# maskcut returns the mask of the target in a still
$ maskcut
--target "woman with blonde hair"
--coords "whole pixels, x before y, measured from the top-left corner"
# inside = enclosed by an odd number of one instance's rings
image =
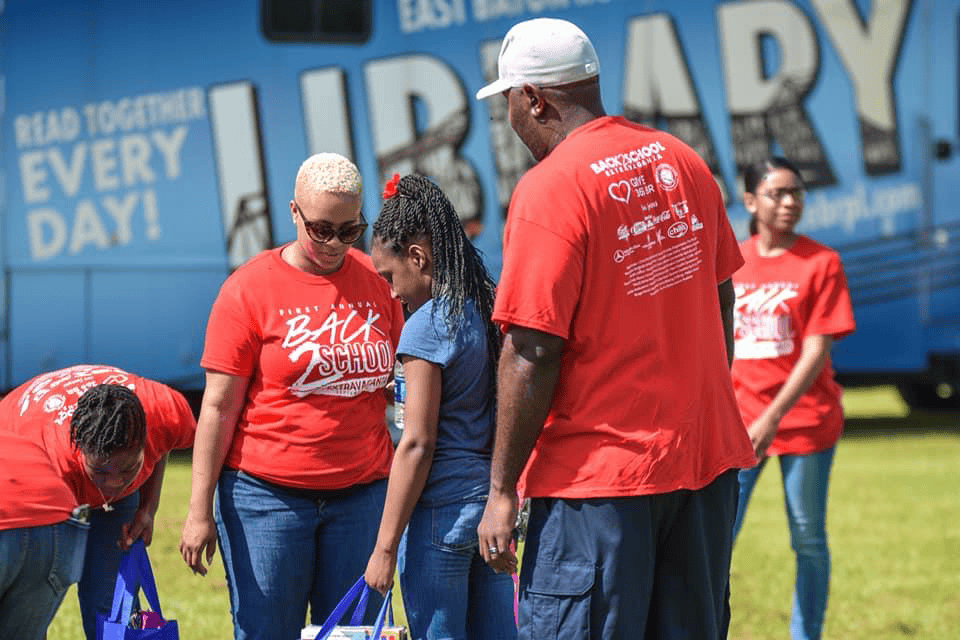
[[[298,638],[309,606],[312,623],[320,625],[362,571],[373,545],[382,510],[393,448],[385,422],[386,399],[384,390],[392,376],[395,349],[403,322],[403,311],[364,253],[352,247],[367,227],[362,215],[361,179],[357,167],[344,157],[330,153],[311,156],[300,167],[289,212],[297,233],[295,241],[259,254],[232,274],[223,285],[210,314],[202,362],[207,380],[197,429],[190,508],[181,539],[181,555],[194,571],[204,574],[219,541],[229,587],[236,638]]]

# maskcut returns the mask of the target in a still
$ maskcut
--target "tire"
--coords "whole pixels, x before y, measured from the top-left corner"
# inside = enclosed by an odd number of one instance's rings
[[[960,388],[952,386],[952,393],[947,397],[942,397],[938,392],[939,383],[930,382],[899,383],[897,387],[904,401],[914,410],[935,411],[947,411],[960,409]]]

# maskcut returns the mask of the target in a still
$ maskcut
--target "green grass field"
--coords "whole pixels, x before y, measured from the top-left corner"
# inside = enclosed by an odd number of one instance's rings
[[[847,391],[848,431],[838,447],[831,486],[829,531],[833,558],[833,576],[824,637],[845,640],[908,638],[938,640],[960,637],[960,491],[956,488],[960,463],[960,414],[910,414],[891,387]],[[731,638],[741,640],[787,638],[794,565],[788,537],[778,466],[770,464],[759,482],[733,558]],[[207,578],[196,577],[184,566],[177,549],[189,494],[189,458],[177,457],[168,468],[151,555],[166,616],[178,619],[183,640],[233,637],[226,587],[219,556]],[[81,638],[76,594],[72,588],[47,634],[51,640]]]

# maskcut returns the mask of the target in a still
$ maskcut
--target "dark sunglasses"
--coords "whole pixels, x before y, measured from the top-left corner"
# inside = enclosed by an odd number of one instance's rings
[[[326,222],[311,222],[306,219],[299,204],[294,199],[294,203],[308,236],[314,241],[321,244],[330,242],[336,236],[342,243],[351,245],[359,239],[367,229],[368,225],[361,214],[361,218],[362,222],[342,227],[338,229]]]

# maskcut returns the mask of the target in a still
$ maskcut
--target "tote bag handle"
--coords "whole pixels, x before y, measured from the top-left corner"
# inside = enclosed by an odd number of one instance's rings
[[[118,574],[109,622],[125,622],[129,620],[132,612],[133,602],[138,589],[142,589],[147,601],[154,612],[163,617],[158,595],[153,571],[142,539],[138,539],[124,556]]]
[[[344,616],[352,603],[358,601],[350,621],[351,626],[357,626],[361,624],[366,608],[371,588],[367,585],[362,575],[357,582],[350,588],[334,609],[322,626],[316,637],[316,640],[326,640],[336,626]],[[372,639],[379,640],[387,618],[389,618],[389,623],[393,625],[392,596],[392,591],[388,591],[376,619]]]

